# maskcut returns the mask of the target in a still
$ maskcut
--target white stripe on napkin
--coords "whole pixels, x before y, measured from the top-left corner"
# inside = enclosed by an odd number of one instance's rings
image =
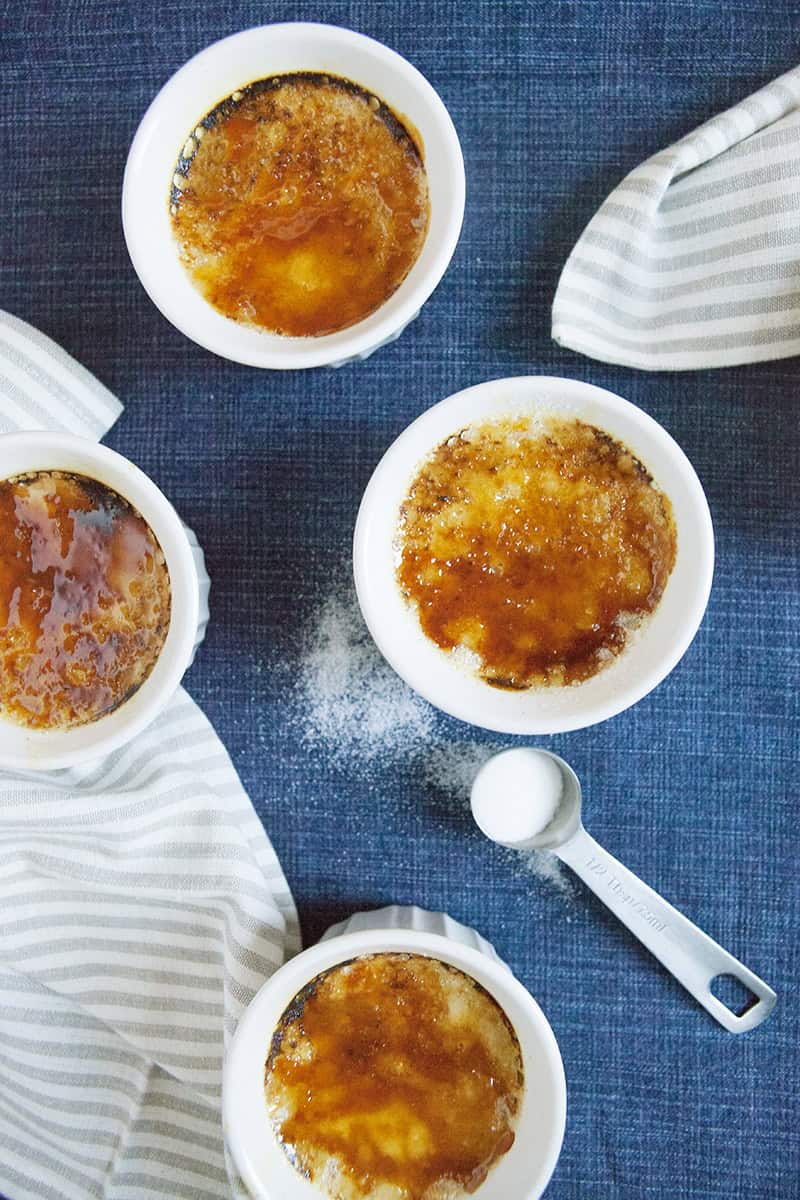
[[[122,405],[100,382],[51,339],[25,322],[8,313],[0,312],[0,431],[27,430],[38,429],[72,433],[99,441],[122,413]]]
[[[618,185],[586,228],[564,267],[554,299],[552,333],[556,342],[600,360],[651,370],[701,369],[786,357],[800,353],[800,68],[796,68],[645,162]]]
[[[245,1193],[239,1180],[229,1181],[221,1128],[220,1094],[223,1053],[245,1004],[285,957],[299,948],[296,911],[279,862],[219,740],[203,714],[182,688],[163,715],[132,743],[99,762],[50,773],[0,772],[0,1191],[13,1200],[143,1200],[154,1197],[214,1200]],[[0,432],[43,427],[101,437],[122,409],[114,397],[55,344],[17,319],[0,312]]]

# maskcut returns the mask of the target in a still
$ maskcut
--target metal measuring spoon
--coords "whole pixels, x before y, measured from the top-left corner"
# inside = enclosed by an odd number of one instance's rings
[[[741,1033],[756,1027],[771,1013],[776,1001],[776,992],[603,849],[583,828],[581,817],[581,785],[575,773],[562,758],[541,749],[521,748],[498,753],[486,762],[474,779],[470,797],[473,816],[486,837],[517,850],[547,849],[564,861],[714,1018],[730,1032]],[[710,983],[719,975],[733,976],[756,997],[741,1014],[734,1013],[710,991]]]

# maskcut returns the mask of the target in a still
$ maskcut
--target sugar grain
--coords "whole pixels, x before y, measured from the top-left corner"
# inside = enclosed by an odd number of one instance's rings
[[[298,686],[303,718],[302,736],[305,742],[335,753],[351,767],[385,758],[404,758],[433,735],[435,711],[410,690],[381,657],[365,627],[353,594],[334,595],[326,599],[315,616],[301,665]]]

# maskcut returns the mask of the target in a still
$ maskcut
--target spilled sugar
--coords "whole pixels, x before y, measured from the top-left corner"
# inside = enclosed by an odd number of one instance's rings
[[[421,762],[421,773],[426,782],[441,792],[452,796],[468,803],[472,783],[478,771],[491,755],[504,748],[500,744],[451,743],[426,746]]]
[[[437,728],[437,711],[411,691],[380,655],[363,621],[352,587],[340,589],[327,597],[313,615],[304,640],[295,688],[295,708],[301,740],[309,748],[330,756],[347,775],[371,782],[378,767],[408,765],[418,772],[426,785],[449,799],[468,806],[471,786],[477,771],[491,755],[508,746],[467,740],[445,741],[446,734]],[[573,892],[569,877],[557,858],[547,851],[517,851],[497,846],[496,850],[517,875],[532,875],[571,899]]]
[[[298,687],[304,717],[302,735],[307,745],[329,749],[346,758],[361,773],[360,765],[381,758],[403,758],[432,736],[435,722],[435,711],[411,691],[380,656],[363,622],[354,594],[329,596],[316,614],[301,664]]]
[[[543,882],[551,885],[563,895],[565,899],[572,900],[575,895],[572,880],[557,857],[551,852],[542,850],[520,851],[505,848],[505,853],[510,864],[517,873],[526,872],[534,875]]]

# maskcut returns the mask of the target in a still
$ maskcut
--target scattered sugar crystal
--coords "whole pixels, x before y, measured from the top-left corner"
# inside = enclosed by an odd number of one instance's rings
[[[507,747],[501,744],[468,742],[453,742],[426,746],[419,763],[420,772],[424,781],[443,795],[469,806],[472,783],[479,770],[492,755]]]
[[[357,762],[361,757],[368,762],[380,757],[403,758],[432,735],[436,713],[425,701],[415,695],[384,660],[375,646],[364,624],[353,595],[334,596],[325,601],[316,616],[301,666],[299,681],[300,700],[304,711],[303,737],[307,743],[322,745]]]
[[[574,889],[570,875],[555,854],[545,850],[518,851],[511,849],[503,848],[506,857],[515,872],[532,874],[541,881],[552,886],[570,901],[574,896]]]

